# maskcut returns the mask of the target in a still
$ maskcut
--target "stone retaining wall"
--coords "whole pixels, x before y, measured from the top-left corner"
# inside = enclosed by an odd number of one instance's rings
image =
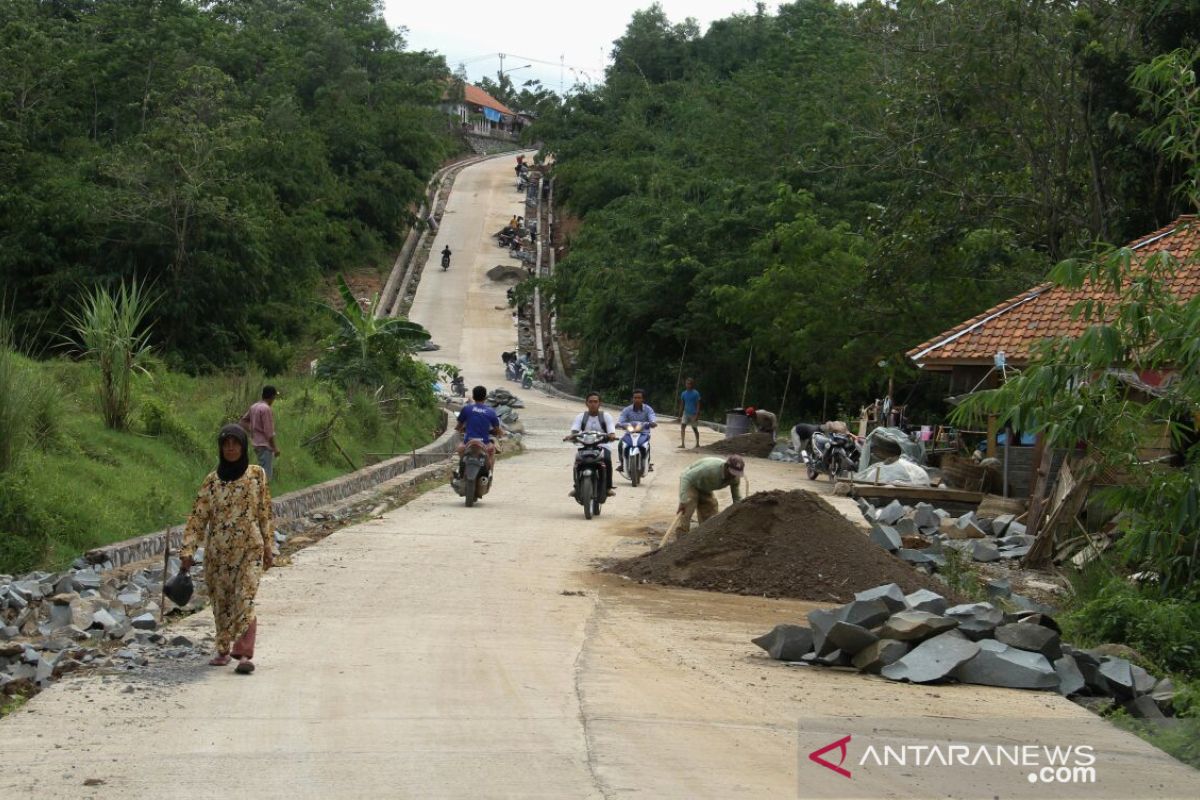
[[[392,479],[415,468],[423,467],[445,458],[454,451],[457,435],[450,424],[449,412],[444,412],[443,420],[444,432],[432,443],[409,454],[399,456],[345,475],[274,498],[272,505],[276,521],[295,519],[312,510],[352,496]],[[160,531],[91,550],[84,556],[90,563],[110,569],[163,555],[164,541],[169,541],[171,549],[181,547],[184,526],[180,525]]]

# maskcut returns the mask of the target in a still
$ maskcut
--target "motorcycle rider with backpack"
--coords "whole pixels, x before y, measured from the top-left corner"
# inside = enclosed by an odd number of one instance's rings
[[[601,399],[599,393],[592,391],[586,397],[586,410],[578,415],[573,421],[570,434],[564,438],[564,442],[570,440],[572,436],[584,431],[598,431],[607,435],[610,441],[616,439],[616,425],[608,412],[600,410]],[[611,443],[604,446],[605,481],[605,492],[608,497],[615,496],[615,491],[612,482],[612,464],[611,451],[613,446]],[[571,489],[570,496],[575,496],[575,490]]]

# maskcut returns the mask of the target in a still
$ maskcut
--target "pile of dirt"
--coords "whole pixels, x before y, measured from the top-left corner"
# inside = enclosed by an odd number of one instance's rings
[[[702,451],[724,455],[736,454],[760,458],[767,458],[773,449],[775,444],[770,433],[749,433],[721,440],[698,449]]]
[[[639,581],[745,595],[794,598],[811,601],[845,603],[853,600],[856,592],[895,582],[908,593],[926,587],[954,601],[953,593],[877,545],[819,496],[803,490],[785,491],[760,492],[728,508],[663,549],[615,563],[608,570]]]

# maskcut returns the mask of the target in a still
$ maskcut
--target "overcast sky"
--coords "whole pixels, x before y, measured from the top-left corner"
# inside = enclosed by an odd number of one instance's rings
[[[531,0],[510,4],[486,0],[428,0],[424,2],[385,0],[385,16],[391,27],[406,27],[409,50],[434,50],[444,55],[452,71],[463,61],[472,82],[487,74],[494,80],[500,65],[499,53],[505,52],[504,69],[518,86],[526,79],[539,79],[549,89],[570,88],[577,80],[601,82],[612,42],[622,35],[634,11],[650,7],[652,0],[606,0],[585,3],[542,0]],[[673,24],[694,16],[703,32],[711,21],[740,12],[754,12],[754,0],[660,0],[666,14]],[[767,2],[768,9],[774,10],[777,2]],[[567,66],[560,70],[560,56]],[[530,68],[514,69],[530,63]]]

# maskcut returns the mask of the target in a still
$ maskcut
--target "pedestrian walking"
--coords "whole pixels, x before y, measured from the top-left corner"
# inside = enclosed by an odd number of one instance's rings
[[[185,528],[181,552],[181,570],[191,570],[198,545],[204,547],[205,579],[216,626],[216,653],[208,664],[223,667],[237,658],[236,672],[249,675],[255,668],[253,661],[257,625],[254,602],[262,572],[272,567],[274,535],[270,489],[265,471],[261,466],[249,464],[247,435],[242,426],[231,424],[223,427],[218,436],[218,466],[202,483]]]
[[[263,469],[269,482],[273,476],[273,460],[281,454],[275,439],[275,429],[272,406],[279,395],[275,386],[265,385],[261,394],[261,400],[253,404],[240,421],[242,428],[247,432],[254,447],[258,463]]]
[[[703,457],[684,470],[680,477],[679,502],[676,516],[660,543],[660,549],[676,539],[680,535],[689,531],[692,515],[696,514],[701,524],[718,512],[719,507],[714,495],[716,491],[727,487],[731,490],[732,503],[741,501],[740,484],[744,477],[745,462],[742,456],[734,454],[725,459],[717,457]]]
[[[700,411],[701,394],[695,388],[694,378],[688,377],[685,381],[685,390],[681,392],[678,412],[681,420],[681,449],[686,449],[686,429],[690,426],[693,430],[695,437],[696,447],[700,446],[698,427],[698,419]]]

